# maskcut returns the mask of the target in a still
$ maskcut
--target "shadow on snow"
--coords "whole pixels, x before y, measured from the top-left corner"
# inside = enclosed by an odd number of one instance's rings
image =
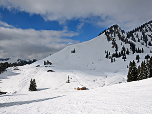
[[[22,101],[14,102],[4,103],[0,103],[0,108],[4,107],[8,107],[17,105],[21,105],[28,104],[36,102],[40,102],[53,99],[63,97],[64,95],[63,96],[59,96],[50,98],[41,99],[28,101]]]
[[[37,91],[41,91],[46,90],[51,88],[38,88]]]

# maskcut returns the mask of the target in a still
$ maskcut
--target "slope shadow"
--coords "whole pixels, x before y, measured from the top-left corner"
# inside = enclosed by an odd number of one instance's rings
[[[64,94],[63,96],[59,96],[50,98],[41,99],[28,101],[22,101],[14,102],[4,103],[0,103],[0,108],[4,107],[8,107],[17,105],[21,105],[28,104],[36,102],[40,102],[53,99],[58,98],[65,96]]]
[[[37,91],[41,91],[46,90],[51,88],[38,88]]]
[[[18,75],[21,73],[16,73],[12,72],[11,74],[7,75],[4,73],[0,74],[0,83],[2,83],[2,79],[8,79],[8,77]]]
[[[8,79],[9,76],[15,76],[20,74],[21,73],[16,73],[12,72],[11,74],[7,75],[4,73],[0,74],[0,79]]]

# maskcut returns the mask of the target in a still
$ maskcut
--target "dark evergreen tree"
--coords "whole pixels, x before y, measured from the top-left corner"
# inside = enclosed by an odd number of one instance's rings
[[[149,63],[147,59],[146,63],[144,60],[144,66],[145,64],[144,69],[145,76],[144,79],[147,79],[149,74]]]
[[[137,61],[138,63],[140,58],[139,55],[136,55],[136,60],[139,60]]]
[[[113,62],[113,58],[111,56],[111,64]]]
[[[126,49],[123,45],[122,49],[125,53]]]
[[[148,77],[151,78],[152,76],[152,56],[149,61],[149,73]]]
[[[99,36],[103,33],[100,32],[98,36]]]
[[[118,57],[121,57],[121,53],[119,51]]]
[[[33,63],[37,61],[36,59],[33,59]]]
[[[127,82],[136,81],[137,79],[137,74],[138,74],[135,62],[134,63],[134,59],[133,62],[130,62],[129,69],[127,77]]]
[[[144,50],[142,47],[142,52],[143,54]]]
[[[118,46],[119,45],[115,44],[115,49],[116,53],[118,50]]]
[[[37,91],[37,86],[34,78],[33,81],[31,78],[30,84],[29,91]]]
[[[138,73],[137,80],[140,80],[145,79],[146,76],[145,71],[146,70],[145,67],[145,63],[142,61],[140,69]]]
[[[130,46],[131,51],[132,49],[133,55],[135,52],[136,47],[135,44],[133,42],[129,42]]]
[[[122,60],[123,58],[125,62],[126,58],[126,55],[124,54],[122,58]]]
[[[152,46],[151,41],[149,41],[148,44],[150,46]]]
[[[139,80],[141,80],[145,78],[146,77],[145,74],[145,70],[144,72],[145,68],[145,63],[142,61],[139,74],[138,79]]]
[[[126,54],[129,55],[129,49],[127,48]]]
[[[44,61],[44,65],[46,65],[46,61]]]
[[[115,63],[115,59],[114,57],[114,61]]]
[[[109,56],[109,55],[107,50],[106,58],[110,57]]]
[[[110,56],[110,51],[109,54]]]
[[[130,61],[128,74],[127,77],[127,82],[131,82],[132,80],[131,74],[132,68],[132,62]]]
[[[133,59],[133,64],[131,73],[132,81],[136,81],[137,79],[137,74],[138,74],[135,61]]]
[[[135,50],[136,53],[138,53],[137,47]]]
[[[116,50],[116,58],[120,57],[119,56]]]
[[[71,51],[71,53],[75,53],[75,47],[74,50]]]
[[[124,55],[124,51],[122,49],[121,51],[121,55]]]
[[[150,75],[150,60],[147,60],[146,63],[146,67],[147,73],[146,74],[148,79]]]
[[[66,83],[70,83],[69,77],[68,75],[68,79]]]
[[[137,52],[140,53],[141,53],[141,49],[140,51],[139,46]]]
[[[144,39],[144,40],[146,44],[147,47],[147,40],[148,42],[147,34]]]
[[[138,78],[140,71],[141,68],[139,64],[137,71],[138,72],[137,75],[137,80],[140,80],[138,79],[139,77]]]
[[[146,60],[147,58],[147,60],[151,57],[147,54],[145,57]]]

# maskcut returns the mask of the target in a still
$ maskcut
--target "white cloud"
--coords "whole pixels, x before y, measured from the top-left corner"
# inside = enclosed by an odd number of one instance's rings
[[[45,57],[48,56],[49,53],[52,54],[60,50],[66,46],[67,46],[69,42],[76,43],[78,43],[79,42],[69,39],[66,38],[76,36],[79,34],[77,33],[64,29],[60,31],[50,30],[42,30],[38,31],[33,29],[27,29],[11,28],[5,28],[11,26],[5,23],[3,25],[7,26],[5,27],[1,26],[0,29],[0,58],[10,57],[14,56],[18,58],[27,59],[34,59],[32,58],[40,59]]]
[[[8,25],[7,23],[0,21],[0,26],[6,27],[9,28],[13,28],[13,26],[12,25]]]
[[[78,26],[77,24],[77,31],[80,31],[84,25],[84,21],[82,24],[81,22]]]
[[[141,23],[145,23],[145,21],[147,21],[151,20],[152,16],[152,11],[151,13],[152,7],[151,8],[152,0],[101,0],[0,0],[0,5],[10,10],[12,9],[16,9],[20,11],[24,11],[29,13],[32,14],[40,14],[44,18],[47,20],[57,20],[61,23],[62,23],[67,20],[76,19],[88,18],[93,17],[99,17],[101,18],[97,20],[97,24],[99,22],[101,23],[98,25],[102,25],[109,26],[109,24],[118,24],[123,27],[122,28],[126,29],[133,28],[140,25]]]

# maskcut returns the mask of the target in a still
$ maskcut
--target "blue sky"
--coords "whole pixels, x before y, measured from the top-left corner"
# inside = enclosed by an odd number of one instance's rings
[[[77,19],[69,20],[63,24],[61,24],[57,21],[55,21],[45,20],[42,16],[38,14],[34,14],[30,15],[29,13],[24,12],[20,12],[16,10],[9,11],[8,9],[0,7],[1,17],[1,21],[5,22],[10,25],[12,25],[14,27],[23,29],[27,29],[44,30],[59,30],[57,31],[63,30],[65,26],[66,26],[69,31],[73,31],[78,33],[79,35],[71,37],[69,38],[75,40],[76,40],[81,42],[90,40],[91,39],[95,37],[101,32],[105,29],[106,29],[105,27],[97,26],[93,26],[92,24],[88,23],[83,23],[82,27],[78,28],[78,26],[81,26],[81,19]]]
[[[59,25],[58,21],[45,21],[44,18],[37,14],[30,15],[29,13],[24,12],[20,12],[16,10],[9,11],[8,9],[0,7],[2,8],[0,8],[1,16],[1,21],[6,22],[8,24],[13,26],[17,28],[27,29],[32,28],[36,30],[51,30],[49,29],[58,30],[62,30],[63,28],[63,26]]]
[[[36,58],[37,59],[41,59],[47,56],[51,53],[51,54],[55,53],[70,44],[74,44],[82,42],[87,41],[96,37],[101,32],[114,24],[118,24],[120,27],[126,31],[131,30],[136,27],[152,19],[152,15],[151,8],[152,1],[148,0],[142,1],[144,0],[137,0],[131,1],[121,0],[93,0],[95,1],[89,0],[47,0],[43,1],[39,0],[0,0],[0,58],[4,58],[9,57],[13,58],[30,59]]]

